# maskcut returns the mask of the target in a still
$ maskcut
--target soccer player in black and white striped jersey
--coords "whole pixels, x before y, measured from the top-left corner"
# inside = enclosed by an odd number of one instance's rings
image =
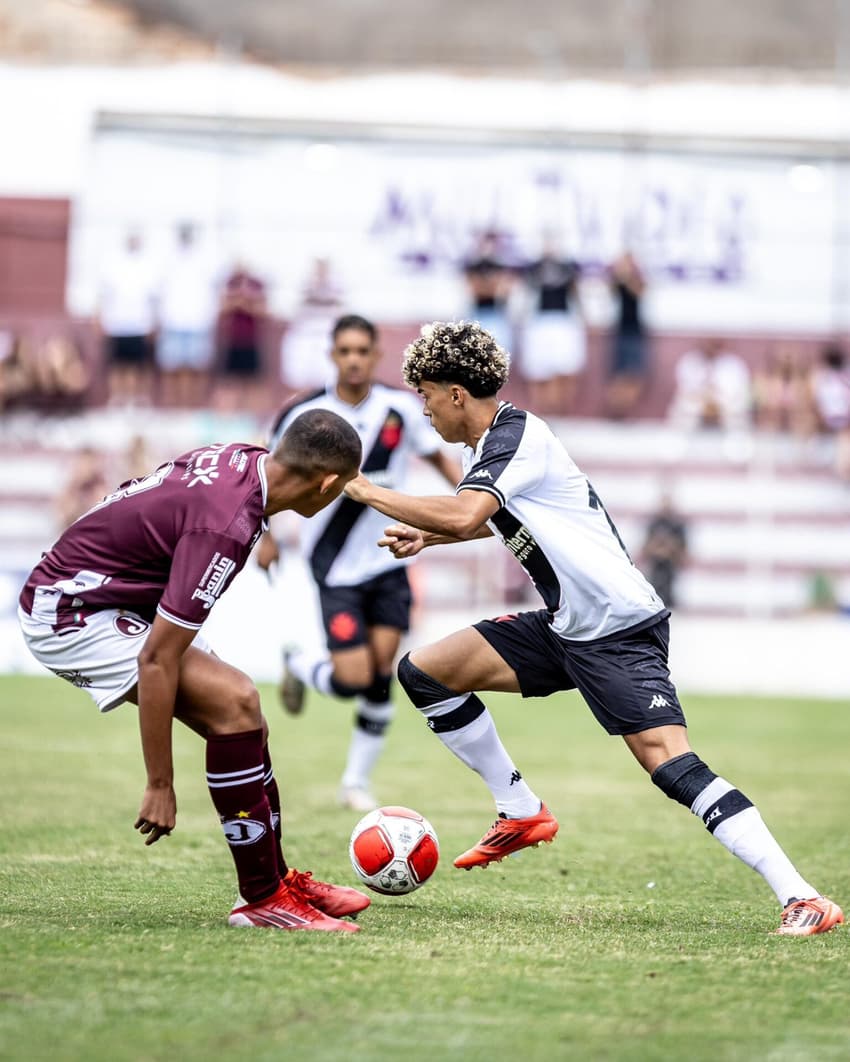
[[[402,636],[408,629],[413,596],[405,567],[377,546],[384,522],[379,513],[344,497],[300,527],[301,550],[318,589],[327,652],[287,649],[280,693],[284,708],[295,715],[302,710],[307,688],[354,702],[353,726],[338,793],[339,804],[364,812],[377,806],[370,780],[385,743],[394,708],[389,685]],[[332,359],[337,374],[333,384],[316,392],[297,396],[279,415],[271,434],[271,448],[296,417],[307,410],[328,409],[347,421],[359,435],[363,449],[363,469],[387,486],[405,486],[412,457],[416,456],[431,464],[453,488],[460,479],[460,466],[442,450],[438,436],[421,416],[418,399],[410,390],[385,385],[375,378],[381,355],[375,324],[357,314],[339,317],[332,331]],[[258,553],[258,562],[266,568],[278,556],[276,542],[267,534]]]
[[[498,399],[508,375],[508,356],[476,322],[430,324],[404,354],[403,377],[424,399],[424,413],[444,441],[464,443],[464,475],[453,497],[411,497],[374,484],[362,473],[345,487],[347,495],[400,522],[387,528],[381,541],[397,558],[408,558],[433,545],[498,535],[525,570],[543,599],[542,610],[483,621],[402,657],[398,670],[400,682],[442,742],[486,781],[499,816],[479,842],[454,860],[460,869],[484,866],[522,848],[553,840],[558,822],[523,778],[502,744],[490,714],[475,691],[492,690],[539,696],[577,688],[607,733],[620,735],[653,782],[668,796],[691,810],[723,846],[764,877],[782,906],[779,934],[800,936],[824,932],[843,921],[842,910],[803,878],[776,842],[751,801],[732,784],[716,774],[691,750],[684,715],[667,666],[669,610],[631,561],[598,495],[547,425],[536,416]]]

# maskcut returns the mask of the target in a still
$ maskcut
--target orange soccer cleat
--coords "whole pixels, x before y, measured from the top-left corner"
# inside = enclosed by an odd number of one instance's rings
[[[283,881],[288,887],[299,894],[309,904],[326,915],[336,918],[355,915],[370,905],[371,901],[369,897],[354,888],[334,885],[313,879],[312,872],[300,872],[291,867]]]
[[[551,843],[560,828],[558,822],[545,805],[541,804],[540,810],[536,815],[524,818],[511,819],[500,816],[477,844],[454,860],[454,867],[468,869],[499,861],[509,854],[530,846],[536,847],[540,842]]]
[[[302,892],[285,882],[281,882],[276,892],[264,900],[253,903],[238,902],[229,915],[229,924],[233,926],[245,926],[275,928],[283,930],[302,930],[356,932],[360,928],[355,925],[329,916],[307,902]]]
[[[820,896],[813,898],[790,901],[782,911],[780,927],[776,930],[776,934],[794,936],[806,936],[823,933],[844,922],[844,916],[840,907],[826,897]]]

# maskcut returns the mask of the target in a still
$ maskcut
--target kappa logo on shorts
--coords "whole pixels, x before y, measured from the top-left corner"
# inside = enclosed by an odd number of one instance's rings
[[[659,694],[655,694],[648,706],[649,709],[657,709],[670,707],[668,700],[663,696]]]
[[[133,638],[146,633],[150,628],[150,624],[146,621],[134,616],[119,615],[113,618],[113,626],[122,636]]]

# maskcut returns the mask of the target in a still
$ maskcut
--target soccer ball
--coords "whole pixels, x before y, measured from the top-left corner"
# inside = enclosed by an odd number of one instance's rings
[[[439,849],[436,833],[430,823],[422,816],[409,808],[398,806],[380,807],[369,813],[358,822],[351,835],[349,853],[355,873],[372,890],[385,895],[407,894],[417,889],[431,877],[438,863]]]

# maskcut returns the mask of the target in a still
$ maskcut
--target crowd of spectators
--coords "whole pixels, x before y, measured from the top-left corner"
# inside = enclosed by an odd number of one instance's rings
[[[684,433],[713,428],[728,439],[758,431],[787,434],[801,441],[824,436],[834,440],[838,473],[850,479],[850,368],[842,347],[830,342],[815,356],[804,345],[778,341],[761,359],[741,356],[731,342],[712,335],[684,350],[673,364],[656,362],[643,317],[649,279],[636,254],[626,247],[606,268],[588,267],[554,234],[544,236],[537,255],[524,254],[502,233],[484,230],[459,266],[459,281],[466,293],[466,316],[479,321],[511,352],[522,400],[543,416],[560,417],[586,410],[586,378],[602,379],[593,403],[596,413],[618,421],[634,417],[646,397],[672,384],[667,420]],[[315,258],[289,321],[276,323],[270,314],[265,280],[244,260],[216,274],[197,226],[185,222],[176,226],[164,269],[154,269],[141,232],[128,231],[118,252],[104,263],[96,316],[96,345],[67,330],[37,336],[0,332],[0,409],[33,408],[42,411],[74,411],[94,398],[118,407],[156,405],[263,414],[269,405],[271,381],[293,391],[325,385],[330,371],[327,338],[333,320],[347,308],[344,291],[328,258]],[[601,328],[598,311],[591,319],[599,337],[588,343],[587,289],[607,299],[608,328]]]
[[[669,418],[674,427],[686,432],[702,429],[717,429],[731,439],[755,430],[790,436],[803,446],[813,439],[826,437],[834,442],[836,472],[844,479],[850,479],[850,362],[843,348],[835,342],[825,343],[814,356],[795,343],[779,342],[768,351],[762,362],[754,368],[727,343],[716,338],[710,338],[680,355],[675,367],[674,390],[669,409]]]

